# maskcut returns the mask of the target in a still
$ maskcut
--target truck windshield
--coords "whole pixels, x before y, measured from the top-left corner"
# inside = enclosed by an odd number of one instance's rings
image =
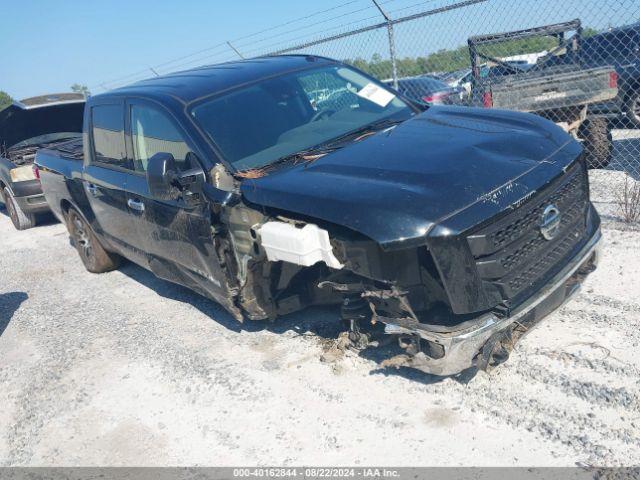
[[[191,114],[195,120],[218,147],[227,160],[237,170],[260,168],[275,162],[282,158],[326,144],[351,132],[355,132],[372,124],[382,124],[382,120],[399,121],[407,119],[414,114],[414,110],[379,83],[372,81],[355,70],[344,66],[326,66],[286,74],[243,87],[205,101],[192,109]]]

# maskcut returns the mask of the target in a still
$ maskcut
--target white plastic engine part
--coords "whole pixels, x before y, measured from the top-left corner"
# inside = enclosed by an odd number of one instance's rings
[[[279,222],[267,222],[259,230],[262,246],[266,252],[269,261],[284,261],[304,266],[310,266],[320,261],[324,261],[331,268],[339,269],[343,266],[334,255],[327,231],[309,223],[300,229],[290,223]]]

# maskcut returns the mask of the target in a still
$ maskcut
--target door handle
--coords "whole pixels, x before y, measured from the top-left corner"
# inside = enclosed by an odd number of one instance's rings
[[[93,195],[93,196],[97,196],[99,192],[97,186],[91,183],[88,183],[86,187],[89,193]]]
[[[145,208],[144,204],[142,201],[131,199],[127,199],[127,204],[131,209],[143,212]]]

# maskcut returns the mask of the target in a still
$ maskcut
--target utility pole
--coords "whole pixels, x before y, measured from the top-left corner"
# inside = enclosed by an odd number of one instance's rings
[[[396,90],[398,87],[398,79],[396,58],[395,45],[395,39],[394,35],[393,22],[387,14],[382,8],[378,2],[378,0],[372,0],[372,1],[386,21],[387,25],[388,36],[390,55],[392,66],[392,75],[393,85]]]

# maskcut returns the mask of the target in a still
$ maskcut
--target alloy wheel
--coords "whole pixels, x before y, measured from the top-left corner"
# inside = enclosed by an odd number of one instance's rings
[[[634,121],[638,124],[640,124],[640,95],[637,95],[632,99],[629,111],[630,112],[632,116]]]
[[[93,256],[93,251],[90,238],[85,226],[81,219],[75,214],[73,219],[74,231],[74,237],[77,244],[82,253],[86,259],[91,259]]]

